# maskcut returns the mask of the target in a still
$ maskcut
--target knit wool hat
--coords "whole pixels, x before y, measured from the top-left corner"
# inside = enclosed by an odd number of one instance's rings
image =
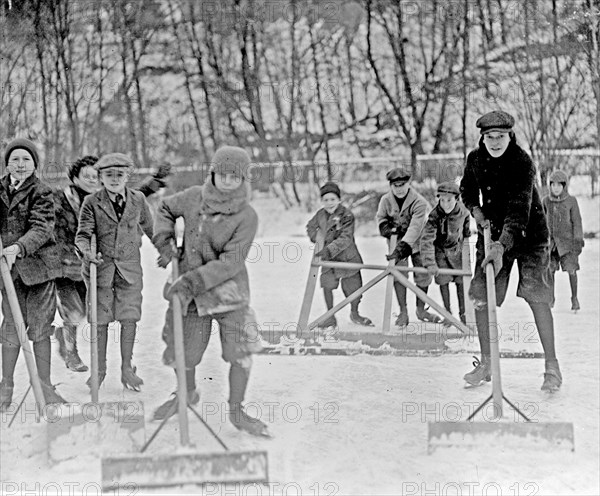
[[[120,167],[133,168],[134,164],[131,158],[125,154],[119,153],[111,153],[104,155],[94,164],[94,168],[99,171],[112,167]]]
[[[452,194],[458,196],[460,193],[458,185],[451,181],[447,181],[449,182],[444,182],[438,185],[437,192],[438,195],[442,193],[447,193]]]
[[[37,168],[39,164],[39,157],[36,146],[33,142],[28,139],[23,138],[19,138],[13,140],[9,142],[5,150],[4,160],[5,162],[5,166],[8,166],[8,162],[11,154],[14,150],[18,149],[22,149],[29,152],[33,159],[34,163],[34,167]]]
[[[408,170],[401,168],[397,168],[390,171],[386,174],[386,178],[390,184],[400,181],[406,182],[411,179],[411,174]]]
[[[554,171],[553,171],[549,178],[549,182],[552,183],[561,183],[564,185],[566,185],[568,181],[568,177],[566,173],[564,171],[560,170],[556,170]]]
[[[320,196],[322,197],[329,193],[333,193],[334,194],[339,198],[341,199],[341,193],[340,189],[338,185],[332,182],[326,182],[320,189]]]
[[[224,174],[227,173],[234,174],[239,177],[247,177],[249,167],[251,161],[247,152],[243,149],[239,147],[229,146],[223,146],[216,151],[212,159],[211,165],[212,169],[216,173]]]
[[[476,127],[480,128],[480,134],[485,134],[496,131],[499,132],[507,132],[511,130],[515,122],[514,117],[506,112],[499,110],[494,110],[480,117],[476,122]]]

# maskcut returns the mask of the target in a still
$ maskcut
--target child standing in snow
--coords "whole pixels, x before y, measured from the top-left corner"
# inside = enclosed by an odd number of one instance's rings
[[[458,200],[460,194],[459,187],[453,182],[444,182],[438,186],[437,191],[438,203],[429,216],[421,237],[421,254],[423,263],[429,273],[435,276],[435,282],[439,285],[445,309],[451,313],[449,284],[452,280],[456,285],[459,308],[459,315],[461,322],[466,323],[464,293],[462,276],[440,275],[439,268],[462,269],[462,260],[463,242],[470,238],[470,219],[468,211]]]
[[[542,200],[547,217],[550,233],[550,250],[551,254],[550,265],[553,276],[553,290],[555,273],[560,268],[564,271],[568,272],[571,291],[571,310],[576,311],[580,309],[577,292],[578,286],[577,271],[579,267],[578,258],[584,245],[582,221],[577,200],[568,193],[568,177],[566,173],[560,170],[556,170],[549,177],[550,193]]]
[[[341,204],[341,194],[339,186],[332,182],[327,182],[320,189],[320,194],[323,207],[310,219],[307,225],[307,234],[314,244],[317,240],[317,232],[321,232],[324,238],[324,245],[317,254],[322,260],[353,263],[364,263],[354,240],[354,228],[355,218],[351,211]],[[346,297],[362,287],[361,273],[359,269],[343,269],[322,267],[320,279],[326,304],[328,310],[333,308],[333,290],[337,288],[341,280],[342,291]],[[353,322],[360,325],[369,326],[373,325],[371,319],[359,315],[358,308],[362,296],[351,301],[351,310],[350,317]],[[319,325],[323,328],[335,327],[337,323],[335,316],[331,317]]]
[[[90,263],[97,264],[98,344],[99,384],[104,380],[106,373],[106,355],[109,323],[116,320],[121,324],[120,346],[121,350],[121,382],[128,389],[139,391],[143,381],[136,373],[136,368],[131,364],[137,324],[141,317],[142,291],[142,271],[140,253],[142,231],[151,239],[153,234],[153,219],[143,193],[127,188],[126,184],[134,165],[129,157],[120,153],[113,153],[102,156],[94,165],[103,188],[85,197],[81,209],[78,229],[75,240],[76,245],[83,258],[82,274],[89,289]],[[91,238],[95,233],[97,240],[97,252],[95,256],[91,252]]]

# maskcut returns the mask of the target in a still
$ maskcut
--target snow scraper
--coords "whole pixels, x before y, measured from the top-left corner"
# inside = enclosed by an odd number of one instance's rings
[[[428,422],[428,454],[433,453],[438,447],[463,447],[488,446],[490,442],[497,444],[500,448],[512,448],[520,449],[527,447],[535,449],[555,447],[574,451],[574,431],[572,422],[533,422],[505,397],[502,391],[498,334],[496,312],[496,294],[494,269],[492,264],[487,264],[486,270],[487,302],[491,353],[492,393],[468,418],[466,422]],[[507,402],[516,414],[511,420],[503,420],[503,401]],[[487,410],[482,411],[485,422],[472,422],[473,418],[491,401],[492,411],[486,415]],[[491,240],[490,227],[485,227],[484,232],[484,240],[486,256]]]
[[[177,384],[177,401],[147,442],[142,448],[140,454],[110,457],[102,459],[102,486],[105,491],[120,487],[155,488],[192,484],[194,485],[228,483],[240,483],[259,484],[268,482],[268,460],[266,451],[255,451],[235,452],[230,450],[199,413],[187,402],[182,310],[181,301],[176,293],[172,301]],[[145,455],[145,451],[172,415],[176,407],[179,421],[180,448],[169,454]],[[190,442],[188,424],[188,407],[223,449],[223,453],[198,452]],[[181,248],[183,239],[183,219],[179,217],[177,224],[177,245]],[[174,255],[171,262],[173,281],[177,278],[179,270],[179,259]]]
[[[83,453],[88,453],[102,457],[118,453],[138,451],[145,441],[144,404],[140,401],[126,401],[99,403],[99,377],[97,315],[97,265],[91,262],[90,267],[89,309],[91,364],[91,375],[90,379],[91,403],[59,405],[60,412],[55,419],[49,419],[47,434],[49,460],[56,463],[79,457]],[[93,234],[91,241],[91,254],[96,256],[96,239]]]

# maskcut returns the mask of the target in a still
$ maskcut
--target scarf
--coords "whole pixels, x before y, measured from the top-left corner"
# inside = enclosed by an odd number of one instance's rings
[[[248,204],[250,197],[250,187],[245,180],[239,187],[232,191],[224,192],[219,189],[212,183],[212,174],[208,176],[202,190],[202,197],[201,210],[203,215],[208,215],[225,214],[229,215],[234,214],[240,211]]]

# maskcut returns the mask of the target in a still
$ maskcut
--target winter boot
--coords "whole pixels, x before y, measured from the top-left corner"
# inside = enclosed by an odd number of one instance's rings
[[[557,360],[550,360],[546,362],[545,369],[543,386],[542,384],[541,391],[554,392],[561,388],[562,382],[562,377]]]
[[[435,314],[433,314],[429,312],[423,307],[419,308],[417,308],[416,313],[417,318],[422,321],[427,322],[438,323],[442,322],[442,318],[439,316]]]
[[[252,435],[262,437],[270,437],[268,430],[267,425],[260,420],[246,413],[241,403],[229,403],[229,417],[231,422],[238,430],[247,432]]]
[[[488,355],[482,355],[482,359],[481,361],[476,357],[474,357],[475,361],[474,360],[473,364],[475,368],[469,373],[465,374],[464,379],[469,385],[474,386],[478,386],[484,382],[491,382],[491,357]]]
[[[46,404],[63,404],[68,402],[59,395],[54,386],[43,381],[41,381],[42,390]]]
[[[55,329],[55,336],[59,345],[59,353],[65,362],[67,368],[77,372],[84,372],[90,369],[86,366],[83,362],[78,354],[76,338],[77,327],[71,324],[69,324]]]
[[[400,313],[396,319],[395,324],[396,326],[400,327],[404,327],[408,325],[409,321],[408,312],[405,310],[401,310]]]
[[[155,420],[162,420],[175,414],[178,412],[178,403],[177,392],[173,392],[173,398],[168,400],[157,408],[154,413],[153,418]],[[192,390],[187,392],[187,401],[188,405],[196,405],[200,400],[200,395],[196,390]]]
[[[578,300],[577,296],[575,296],[571,298],[571,302],[572,304],[571,309],[572,311],[576,311],[580,310],[580,304]]]
[[[350,317],[351,321],[357,324],[364,326],[374,326],[373,322],[369,318],[362,316],[358,313],[358,310],[355,310],[351,312]]]
[[[121,369],[121,381],[124,387],[133,391],[139,392],[141,391],[140,386],[144,384],[143,380],[136,374],[136,367],[132,366],[131,362],[136,332],[136,327],[137,323],[134,321],[121,321],[121,335],[120,339],[122,364]]]
[[[3,379],[0,383],[0,412],[4,412],[8,408],[12,401],[14,386],[14,382],[9,379]]]

